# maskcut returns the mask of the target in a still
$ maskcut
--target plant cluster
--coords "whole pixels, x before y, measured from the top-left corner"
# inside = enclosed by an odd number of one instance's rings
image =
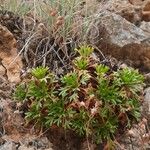
[[[107,66],[100,64],[94,60],[91,56],[93,48],[86,46],[81,46],[80,48],[75,50],[79,53],[79,56],[74,59],[72,63],[73,65],[73,70],[59,78],[55,77],[55,75],[50,72],[48,68],[38,67],[32,70],[31,75],[31,79],[21,84],[17,87],[14,95],[16,100],[27,103],[28,109],[26,113],[26,118],[29,122],[33,122],[47,128],[54,126],[61,127],[65,129],[69,129],[74,131],[81,135],[85,136],[94,140],[98,143],[104,141],[109,142],[109,146],[112,145],[112,140],[114,140],[116,135],[119,131],[131,126],[133,121],[140,119],[140,107],[142,95],[143,83],[144,78],[138,71],[131,68],[125,68],[114,71]]]

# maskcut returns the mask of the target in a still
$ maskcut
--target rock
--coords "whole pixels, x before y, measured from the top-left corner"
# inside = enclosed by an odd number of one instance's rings
[[[17,42],[12,33],[5,27],[0,24],[0,57],[2,65],[4,66],[7,71],[6,70],[8,79],[10,82],[14,82],[16,83],[20,82],[20,72],[23,66],[20,56],[18,56],[17,49]]]
[[[129,0],[130,3],[134,5],[143,5],[143,4],[145,0]]]
[[[0,150],[17,150],[15,144],[16,143],[10,142],[6,142],[4,145],[0,146]]]
[[[6,70],[1,64],[0,66],[0,76],[4,76],[6,72]]]
[[[38,149],[47,149],[52,147],[52,143],[49,141],[47,137],[41,137],[36,139],[35,139],[29,142],[29,144],[37,148]]]
[[[4,145],[6,141],[0,137],[0,146]],[[1,135],[1,130],[0,133]]]
[[[23,139],[27,142],[22,143],[22,142],[17,143],[15,142],[6,142],[6,141],[1,144],[4,144],[0,146],[0,150],[36,150],[34,149],[39,150],[53,150],[52,145],[49,140],[45,137],[41,137],[41,138],[34,139],[34,141],[28,141],[30,137],[27,139]]]
[[[118,59],[118,60],[122,60],[129,64],[142,70],[146,70],[149,71],[150,69],[150,43],[149,39],[150,35],[148,32],[145,32],[141,29],[133,24],[129,22],[121,16],[106,10],[97,14],[97,18],[93,23],[89,31],[87,39],[88,39],[88,42],[92,44],[97,46],[105,55],[110,55]]]
[[[13,106],[12,102],[13,103],[9,98],[9,94],[7,94],[4,90],[4,94],[3,92],[2,94],[0,90],[0,95],[3,97],[0,97],[0,104],[2,111],[1,113],[0,111],[0,118],[2,121],[0,123],[0,128],[1,134],[3,139],[7,141],[12,141],[10,140],[11,138],[14,142],[18,142],[20,139],[23,133],[25,133],[25,128],[23,128],[22,124],[24,123],[24,119],[22,118],[21,114],[18,114],[14,113],[13,107],[12,104]]]
[[[19,147],[18,150],[35,150],[35,148],[33,147],[27,147],[23,145]]]
[[[27,139],[27,137],[22,139],[21,138],[20,144],[21,142],[21,146],[19,147],[20,149],[18,150],[25,150],[25,148],[28,150],[27,148],[31,148],[29,150],[31,149],[32,150],[33,147],[33,149],[44,150],[53,150],[52,147],[53,146],[51,142],[49,141],[47,137],[43,136],[45,137],[40,137],[36,138],[38,137],[32,137],[32,139],[30,135]]]
[[[143,11],[150,11],[150,0],[146,0],[143,7]]]
[[[146,22],[150,21],[150,0],[143,0],[145,1],[139,0],[120,0],[122,1],[118,0],[109,0],[105,2],[104,2],[103,6],[102,4],[99,10],[108,10],[113,13],[118,14],[130,22],[136,25],[136,26],[140,26],[140,25],[142,21],[146,21]]]
[[[150,85],[150,73],[146,73],[148,74],[144,74],[145,79],[145,83],[148,88]]]
[[[34,150],[37,148],[33,147],[27,147],[23,145],[19,147],[18,150]],[[54,150],[52,148],[48,148],[48,149],[36,149],[38,150]]]
[[[148,22],[142,21],[140,27],[142,30],[150,33],[150,22]]]
[[[142,20],[145,21],[149,22],[150,20],[150,0],[146,0],[142,2]]]
[[[37,140],[38,142],[39,147],[43,148],[47,148],[52,147],[52,143],[49,141],[47,137],[42,137]]]
[[[144,21],[148,21],[146,22],[150,21],[150,0],[130,0],[130,3],[134,5],[135,6],[140,6],[141,10],[142,10],[141,12],[142,16],[141,14],[141,20]]]
[[[8,98],[10,98],[12,91],[11,87],[8,82],[4,77],[0,75],[0,106],[3,107],[3,104],[7,103],[3,100],[5,99],[6,100]]]
[[[140,21],[141,23],[142,17],[142,6],[140,5],[135,5],[131,4],[128,0],[110,0],[106,1],[101,7],[100,10],[105,10],[103,11],[107,10],[113,13],[117,14],[121,16],[130,22],[134,23],[135,25],[139,25]]]
[[[118,138],[119,145],[124,145],[124,149],[127,150],[129,149],[140,150],[138,149],[143,150],[148,150],[150,147],[150,142],[149,137],[150,139],[150,133],[148,129],[147,131],[148,123],[147,125],[148,121],[148,120],[144,118],[140,118],[142,119],[138,122],[140,123],[133,124],[131,128],[126,132],[127,133]],[[121,148],[117,146],[116,149],[117,150],[122,150]]]
[[[0,20],[2,21],[0,21],[3,26],[7,27],[8,30],[14,35],[15,39],[19,40],[20,39],[22,35],[23,23],[23,19],[18,15],[17,14],[10,11],[4,10],[0,10]]]
[[[150,87],[149,87],[147,88],[146,88],[144,92],[145,94],[143,105],[142,109],[144,116],[147,116],[147,120],[148,118],[150,122]]]

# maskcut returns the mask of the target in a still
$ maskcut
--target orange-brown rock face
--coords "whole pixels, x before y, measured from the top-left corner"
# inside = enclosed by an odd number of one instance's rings
[[[141,7],[142,13],[141,20],[148,21],[150,21],[150,0],[129,0],[129,1],[132,5]]]
[[[1,25],[0,26],[0,55],[1,65],[6,69],[6,73],[7,77],[10,82],[14,82],[16,83],[20,81],[20,72],[22,68],[23,64],[22,63],[20,56],[16,56],[18,55],[17,52],[17,42],[12,33],[5,27]]]

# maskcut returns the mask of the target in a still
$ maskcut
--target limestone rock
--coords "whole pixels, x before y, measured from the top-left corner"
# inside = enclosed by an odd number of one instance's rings
[[[21,59],[19,55],[18,57],[17,48],[17,42],[12,33],[5,27],[1,25],[0,26],[0,57],[2,65],[4,66],[7,71],[7,76],[9,81],[12,82],[20,82],[20,72],[22,68],[23,65]]]
[[[150,35],[148,32],[145,32],[141,29],[128,21],[119,15],[116,14],[106,10],[101,12],[97,13],[97,18],[93,23],[89,32],[87,40],[88,38],[89,43],[96,45],[105,55],[110,55],[118,59],[118,60],[122,60],[125,61],[131,65],[144,70],[150,70],[150,43],[149,39]]]

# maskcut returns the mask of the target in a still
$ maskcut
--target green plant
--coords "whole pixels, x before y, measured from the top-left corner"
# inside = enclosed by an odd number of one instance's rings
[[[80,50],[76,49],[75,50],[81,55],[79,57],[75,58],[74,62],[73,62],[76,67],[80,70],[86,70],[89,64],[90,58],[91,53],[92,55],[93,49],[94,48],[88,47],[85,45],[81,47]]]
[[[33,74],[31,75],[37,78],[37,79],[41,79],[45,78],[48,72],[48,67],[45,68],[41,67],[37,67],[37,68],[32,70],[31,74]]]
[[[133,121],[140,119],[140,108],[143,86],[144,88],[144,79],[142,75],[138,71],[131,68],[126,68],[121,70],[113,71],[107,66],[105,66],[94,61],[91,56],[93,49],[88,46],[82,46],[77,50],[80,56],[76,58],[73,62],[73,70],[59,78],[56,79],[54,75],[48,71],[48,68],[41,67],[33,69],[31,73],[33,77],[30,81],[26,83],[25,90],[20,89],[20,87],[16,88],[15,97],[18,100],[23,100],[25,97],[29,104],[28,108],[27,117],[31,121],[37,122],[41,125],[48,128],[54,125],[75,131],[80,135],[88,137],[94,139],[97,143],[107,141],[105,145],[111,149],[114,145],[113,141],[117,133],[120,130],[119,127],[126,128],[131,126]],[[83,60],[87,62],[82,64]]]
[[[19,85],[18,85],[14,94],[15,95],[13,95],[16,100],[23,101],[26,99],[26,95],[27,91],[25,90],[27,90],[25,84],[21,84]]]

